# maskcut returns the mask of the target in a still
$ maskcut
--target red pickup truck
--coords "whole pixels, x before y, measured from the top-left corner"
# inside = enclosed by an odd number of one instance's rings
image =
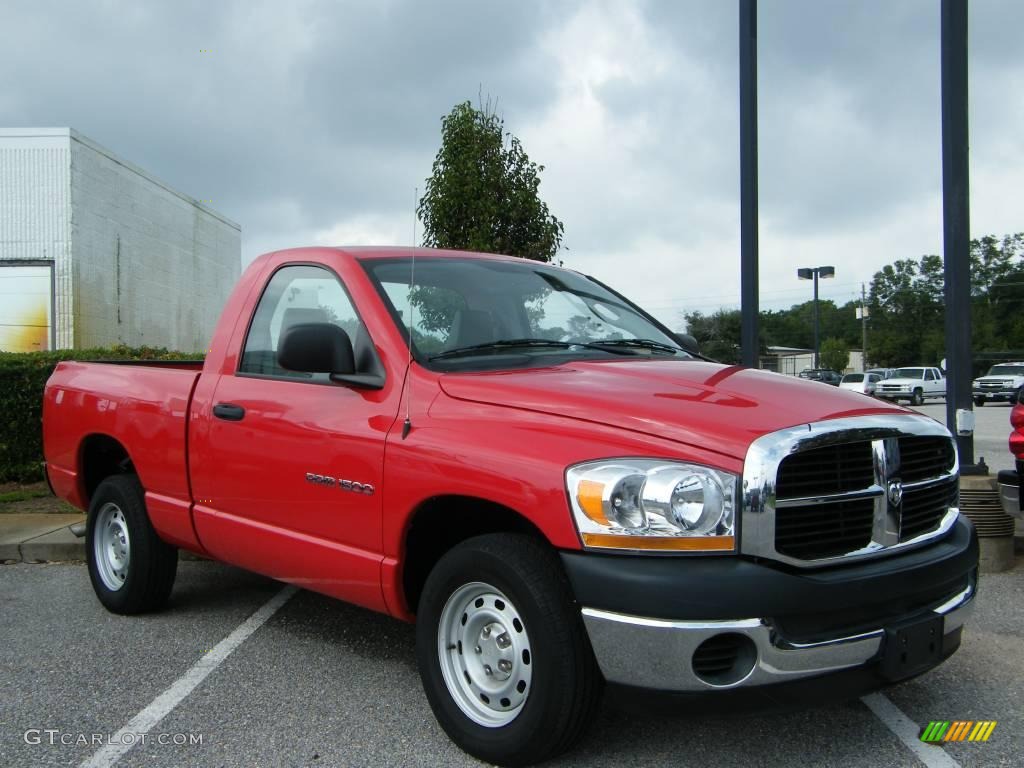
[[[604,687],[721,701],[854,695],[930,670],[956,650],[975,595],[978,552],[973,528],[958,512],[958,462],[949,431],[928,417],[818,383],[708,361],[640,308],[592,277],[517,258],[422,249],[306,248],[262,255],[245,272],[226,306],[203,364],[61,363],[45,387],[44,434],[48,478],[58,495],[87,511],[89,575],[101,603],[114,612],[132,613],[160,608],[171,591],[180,548],[417,623],[417,656],[426,695],[442,727],[461,748],[489,762],[521,766],[565,751],[584,734]]]

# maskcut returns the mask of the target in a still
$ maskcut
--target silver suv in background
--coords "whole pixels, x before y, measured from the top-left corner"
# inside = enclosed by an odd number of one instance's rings
[[[877,385],[883,378],[878,374],[869,371],[864,373],[851,373],[844,375],[839,385],[840,389],[843,389],[858,392],[870,396],[875,395]]]
[[[1017,396],[1024,386],[1024,362],[1007,362],[993,365],[985,376],[979,377],[973,381],[972,389],[975,406],[983,406],[987,401],[1016,403]]]

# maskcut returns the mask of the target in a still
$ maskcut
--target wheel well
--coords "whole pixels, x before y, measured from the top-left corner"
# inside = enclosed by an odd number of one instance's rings
[[[436,563],[445,553],[462,541],[483,534],[505,532],[523,533],[547,541],[538,528],[521,514],[511,508],[479,498],[460,496],[441,496],[424,501],[415,512],[407,533],[402,577],[404,594],[409,610],[415,614],[426,579]]]
[[[134,472],[134,467],[127,451],[122,444],[110,436],[99,434],[95,434],[87,437],[83,442],[81,450],[81,474],[84,493],[84,499],[87,505],[97,487],[103,480],[112,475]]]

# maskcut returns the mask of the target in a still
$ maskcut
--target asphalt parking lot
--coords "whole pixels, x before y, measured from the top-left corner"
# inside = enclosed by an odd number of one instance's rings
[[[93,764],[128,766],[422,766],[479,764],[453,747],[436,724],[422,692],[414,661],[412,628],[397,621],[300,590],[150,727],[150,741]],[[83,564],[10,565],[0,568],[0,765],[79,765],[93,757],[101,747],[74,741],[118,732],[168,690],[181,692],[180,680],[255,612],[283,590],[280,584],[212,562],[182,562],[170,606],[159,614],[128,618],[109,614],[94,599]],[[731,715],[622,713],[607,700],[585,745],[556,765],[798,765],[953,765],[972,766],[1017,765],[1024,750],[1024,605],[1024,567],[983,577],[975,615],[959,653],[941,667],[884,694],[910,722],[887,711],[879,717],[860,700],[797,711]],[[924,763],[888,726],[912,728],[910,742],[929,720],[998,720],[989,742],[916,747],[924,752]],[[202,743],[173,743],[199,737]]]
[[[415,665],[412,626],[335,601],[212,562],[182,562],[170,606],[159,614],[127,618],[107,613],[94,598],[84,564],[0,565],[0,765],[237,766],[393,766],[480,765],[452,745],[435,721],[423,694]],[[882,697],[791,711],[736,714],[640,714],[621,711],[607,699],[583,747],[551,765],[568,766],[745,765],[970,766],[1019,765],[1024,745],[1024,558],[1019,555],[1016,569],[984,576],[961,651],[932,673],[887,690]],[[998,405],[977,409],[976,453],[995,471],[1013,464],[1006,450],[1009,407]],[[999,722],[988,742],[923,745],[915,737],[931,720],[994,720]],[[917,409],[943,420],[942,402]],[[111,750],[102,744],[119,731],[121,748]],[[133,734],[148,731],[144,744]]]

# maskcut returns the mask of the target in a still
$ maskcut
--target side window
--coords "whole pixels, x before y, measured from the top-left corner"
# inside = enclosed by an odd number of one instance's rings
[[[927,381],[931,381],[935,380],[935,375],[933,369],[927,369],[926,372],[925,378]]]
[[[276,358],[278,345],[284,331],[296,324],[319,322],[333,323],[347,332],[358,353],[359,345],[367,343],[368,337],[344,289],[333,273],[320,267],[297,265],[280,268],[269,281],[255,311],[244,346],[238,371],[242,373],[292,378],[317,382],[329,382],[329,374],[315,374],[287,370],[278,366]]]

